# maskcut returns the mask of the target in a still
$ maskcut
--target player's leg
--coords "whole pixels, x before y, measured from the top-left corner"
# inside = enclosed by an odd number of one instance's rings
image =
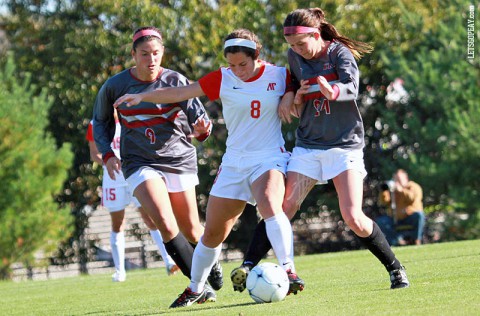
[[[124,227],[124,216],[125,212],[122,208],[121,210],[114,210],[110,211],[111,223],[110,243],[111,247],[112,258],[114,262],[115,268],[115,272],[111,279],[115,282],[121,282],[125,281],[126,277],[125,264],[125,239],[123,225]]]
[[[272,247],[267,235],[264,220],[262,219],[256,226],[253,237],[250,243],[243,262],[241,266],[232,270],[231,275],[232,283],[235,291],[242,292],[245,288],[245,281],[249,272],[268,252]],[[307,195],[318,181],[309,177],[297,172],[289,171],[287,174],[285,189],[285,194],[282,206],[283,210],[289,219],[290,220],[294,217]]]
[[[289,293],[296,293],[304,289],[304,282],[297,276],[294,263],[293,238],[292,228],[289,220],[282,208],[283,198],[285,194],[285,188],[284,175],[278,170],[268,170],[253,182],[252,187],[253,194],[257,202],[257,207],[265,222],[266,233],[281,267],[289,274],[290,284],[290,288]]]
[[[120,181],[113,181],[109,178],[108,174],[104,174],[102,185],[102,205],[106,207],[110,213],[111,223],[110,244],[112,257],[115,267],[115,272],[112,276],[112,281],[117,282],[122,282],[126,280],[125,261],[125,248],[124,221],[125,207],[128,203],[129,200],[126,194],[126,188],[125,183],[120,183]]]
[[[191,260],[193,253],[193,249],[184,236],[181,234],[177,225],[170,201],[165,182],[160,176],[152,176],[135,187],[134,194],[141,204],[146,213],[152,220],[161,233],[167,252],[177,264],[184,275],[190,278]],[[128,178],[129,183],[131,178],[135,176],[135,174]]]
[[[206,283],[211,270],[213,266],[218,260],[221,253],[222,242],[226,239],[236,221],[245,207],[245,201],[222,198],[210,195],[207,207],[206,221],[204,234],[198,243],[195,249],[192,262],[192,276],[190,284],[179,298],[174,301],[170,307],[171,308],[183,307],[188,306],[194,303],[200,303],[206,299]]]
[[[145,224],[148,228],[151,236],[154,241],[159,249],[162,258],[165,264],[166,270],[168,275],[172,275],[176,273],[179,269],[179,268],[171,257],[168,253],[163,242],[163,239],[159,231],[153,222],[150,218],[145,212],[141,206],[136,206]]]
[[[391,288],[398,288],[410,286],[404,270],[400,263],[396,258],[384,235],[381,231],[377,224],[365,215],[362,210],[363,188],[363,175],[356,170],[345,170],[333,179],[334,184],[339,198],[339,205],[342,216],[347,225],[351,228],[365,246],[368,249],[380,260],[390,274],[391,282]]]

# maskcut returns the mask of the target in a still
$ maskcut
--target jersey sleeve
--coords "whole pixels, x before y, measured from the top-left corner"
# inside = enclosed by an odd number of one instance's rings
[[[86,140],[89,142],[93,142],[94,141],[93,132],[93,124],[91,120],[88,125],[86,136]]]
[[[100,90],[95,100],[93,118],[93,134],[95,142],[104,162],[114,155],[111,144],[115,135],[115,123],[113,109],[114,97],[109,88],[109,81],[107,81]]]
[[[290,72],[287,68],[286,70],[286,86],[285,93],[290,92],[294,92],[296,91],[292,81],[292,77]]]
[[[221,69],[216,70],[218,71],[214,71],[208,74],[203,77],[198,81],[203,91],[210,101],[212,101],[216,100],[220,98],[220,92],[222,77]]]
[[[357,64],[353,56],[348,48],[340,44],[337,50],[331,54],[336,54],[335,66],[338,77],[338,82],[334,83],[338,87],[338,91],[335,91],[336,97],[335,101],[349,101],[356,100],[358,96],[359,82],[359,72]]]

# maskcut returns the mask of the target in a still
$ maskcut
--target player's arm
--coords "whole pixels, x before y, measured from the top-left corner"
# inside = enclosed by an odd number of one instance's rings
[[[88,143],[89,145],[90,157],[92,161],[97,163],[100,165],[102,165],[103,164],[102,157],[101,153],[99,152],[97,147],[94,141],[89,141]]]
[[[124,103],[128,107],[134,106],[141,102],[164,103],[174,103],[205,95],[199,83],[196,82],[189,85],[180,87],[172,87],[160,88],[156,90],[146,92],[137,94],[126,94],[116,100],[113,106],[116,107]]]

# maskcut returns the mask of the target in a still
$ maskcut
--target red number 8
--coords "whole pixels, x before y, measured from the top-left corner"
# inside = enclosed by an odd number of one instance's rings
[[[260,108],[261,106],[260,101],[256,100],[253,100],[251,103],[251,117],[254,118],[259,118],[260,116]]]

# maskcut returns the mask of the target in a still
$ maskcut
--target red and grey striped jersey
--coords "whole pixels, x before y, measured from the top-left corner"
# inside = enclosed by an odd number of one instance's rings
[[[288,60],[293,82],[298,90],[300,80],[309,80],[312,85],[309,93],[304,96],[305,107],[302,112],[296,134],[296,146],[307,148],[327,150],[333,148],[358,149],[364,147],[364,132],[363,121],[357,105],[359,81],[359,73],[356,61],[348,48],[342,44],[334,41],[329,46],[325,54],[315,59],[306,60],[291,49],[288,52]],[[320,91],[316,79],[319,75],[325,77],[338,93],[335,100],[327,100]]]
[[[122,104],[117,108],[121,125],[120,148],[120,155],[122,159],[122,168],[126,179],[140,168],[145,166],[171,173],[197,173],[197,159],[195,146],[191,143],[192,125],[203,114],[208,121],[208,116],[203,105],[197,98],[173,104],[159,104],[147,102],[142,102],[135,106],[129,108]],[[108,79],[104,84],[98,94],[95,102],[93,120],[95,142],[103,157],[108,157],[112,154],[110,144],[114,136],[115,124],[113,113],[113,104],[120,96],[154,90],[163,87],[173,87],[189,85],[189,80],[177,72],[163,68],[156,80],[149,82],[141,81],[132,74],[130,68]],[[199,138],[200,142],[206,139],[209,135],[203,135]]]

